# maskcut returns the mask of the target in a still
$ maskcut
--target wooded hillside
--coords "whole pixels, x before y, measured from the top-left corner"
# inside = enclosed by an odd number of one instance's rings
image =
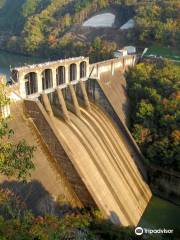
[[[102,11],[114,11],[116,15],[116,19],[120,18],[122,23],[128,18],[134,18],[136,23],[135,28],[126,32],[125,38],[131,40],[131,44],[146,44],[152,41],[157,42],[163,45],[168,45],[177,48],[180,37],[180,23],[179,19],[180,5],[178,0],[159,0],[146,2],[142,0],[139,1],[135,0],[12,0],[0,0],[0,47],[11,51],[34,55],[45,55],[66,57],[74,55],[86,54],[91,56],[91,53],[87,49],[91,48],[92,41],[87,42],[86,40],[78,41],[74,37],[75,33],[70,32],[73,26],[79,26],[89,17]],[[113,50],[112,45],[112,40],[118,44],[123,40],[116,37],[116,40],[112,39],[110,45],[110,49]],[[102,41],[107,40],[104,34],[98,34]],[[117,26],[116,32],[120,32],[119,26]],[[115,32],[111,33],[115,37]],[[120,33],[119,36],[124,35]],[[107,48],[107,41],[105,45]]]

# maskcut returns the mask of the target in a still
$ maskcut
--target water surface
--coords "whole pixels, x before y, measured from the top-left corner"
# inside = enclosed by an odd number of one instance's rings
[[[9,53],[4,51],[0,50],[0,74],[1,74],[5,75],[7,80],[9,80],[10,76],[10,67],[14,67],[19,66],[30,64],[46,61],[47,59],[40,58],[32,57],[28,57],[16,54]]]
[[[159,235],[161,234],[154,234],[152,237],[150,234],[146,234],[147,240],[180,240],[180,206],[176,206],[176,205],[164,200],[157,197],[153,197],[148,206],[138,226],[149,229],[161,229],[174,230],[173,234],[165,234]]]
[[[139,225],[143,227],[151,227],[149,226],[160,228],[164,228],[162,227],[169,228],[179,228],[180,230],[180,207],[176,205],[164,200],[157,197],[153,197],[148,206],[141,220]]]

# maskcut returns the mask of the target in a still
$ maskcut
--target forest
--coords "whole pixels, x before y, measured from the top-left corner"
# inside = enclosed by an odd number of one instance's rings
[[[139,45],[150,44],[156,42],[160,44],[178,48],[178,43],[180,39],[180,22],[178,16],[180,10],[180,6],[177,0],[165,1],[151,1],[147,3],[145,1],[129,0],[75,0],[13,0],[0,0],[0,40],[0,47],[15,52],[31,55],[38,55],[42,56],[46,55],[54,57],[60,56],[65,57],[84,54],[89,55],[91,60],[104,59],[108,58],[119,45],[118,41],[108,41],[99,35],[100,40],[90,42],[82,41],[75,41],[73,35],[68,33],[74,25],[81,25],[86,19],[92,15],[105,10],[112,9],[117,12],[117,18],[119,18],[118,13],[123,9],[125,17],[129,13],[131,17],[134,17],[136,25],[134,29],[127,31],[126,37],[130,39],[133,44]],[[104,49],[103,53],[97,50],[96,42],[101,41],[101,45]],[[5,36],[3,41],[2,35]],[[94,53],[96,51],[96,57]]]
[[[139,40],[144,42],[149,41],[157,42],[162,44],[163,45],[167,46],[168,45],[179,48],[180,34],[180,23],[179,18],[180,6],[179,2],[175,0],[176,1],[155,1],[154,0],[152,4],[143,4],[138,6],[136,11],[136,15],[135,19],[136,21]]]
[[[136,141],[139,145],[145,157],[146,164],[151,164],[162,167],[165,169],[180,172],[180,129],[179,131],[180,123],[180,70],[179,66],[166,61],[157,63],[145,62],[140,63],[134,68],[127,73],[128,89],[128,93],[131,105],[130,112],[130,123],[131,121],[130,129]]]

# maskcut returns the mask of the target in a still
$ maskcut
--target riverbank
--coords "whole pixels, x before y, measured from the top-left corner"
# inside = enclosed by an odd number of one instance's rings
[[[167,171],[159,167],[153,166],[149,166],[148,168],[148,172],[149,182],[151,189],[155,195],[159,196],[159,197],[167,200],[172,203],[180,206],[180,173],[172,171]]]

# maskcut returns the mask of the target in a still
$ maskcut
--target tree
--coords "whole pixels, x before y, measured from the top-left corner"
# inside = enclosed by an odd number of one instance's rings
[[[0,120],[0,173],[9,177],[14,176],[20,180],[26,180],[27,177],[34,168],[34,165],[32,161],[33,155],[35,150],[35,146],[29,146],[24,139],[16,143],[12,141],[13,130],[9,128],[8,124],[8,120],[7,118],[3,119],[1,115]],[[4,85],[0,83],[0,107],[7,105],[10,101],[6,95]]]
[[[143,4],[143,0],[140,4],[135,5],[136,10],[136,14],[135,18],[139,40],[145,42],[150,41],[157,42],[163,44],[167,44],[176,47],[178,46],[178,39],[180,26],[179,25],[178,17],[178,13],[180,10],[180,6],[177,0],[172,0],[170,1],[154,1],[144,2]]]
[[[139,145],[144,155],[149,162],[166,168],[170,168],[180,172],[180,160],[179,156],[180,148],[179,130],[180,112],[180,96],[180,70],[177,65],[166,62],[162,62],[152,63],[144,62],[135,66],[135,68],[130,69],[127,74],[128,88],[128,93],[130,100],[131,113],[130,118],[131,125],[130,126],[131,131],[135,139]]]
[[[23,34],[24,42],[23,46],[24,46],[25,51],[32,54],[33,53],[36,51],[37,51],[41,44],[43,44],[44,40],[44,35],[42,31],[42,24],[39,18],[37,17],[32,17],[34,18],[30,18],[30,19],[27,23],[24,28]]]
[[[114,52],[116,48],[117,49],[116,43],[114,42],[107,41],[103,39],[99,38],[101,37],[96,37],[92,43],[91,44],[90,49],[88,53],[92,62],[100,61],[101,60],[105,60],[113,57],[113,50]]]
[[[154,108],[152,104],[144,100],[141,100],[141,101],[138,106],[138,110],[136,115],[137,121],[142,122],[144,122],[145,118],[147,121],[148,119],[151,120],[153,119]]]
[[[26,0],[22,7],[22,15],[25,17],[27,17],[33,14],[34,12],[35,14],[35,12],[41,1],[42,0]]]

